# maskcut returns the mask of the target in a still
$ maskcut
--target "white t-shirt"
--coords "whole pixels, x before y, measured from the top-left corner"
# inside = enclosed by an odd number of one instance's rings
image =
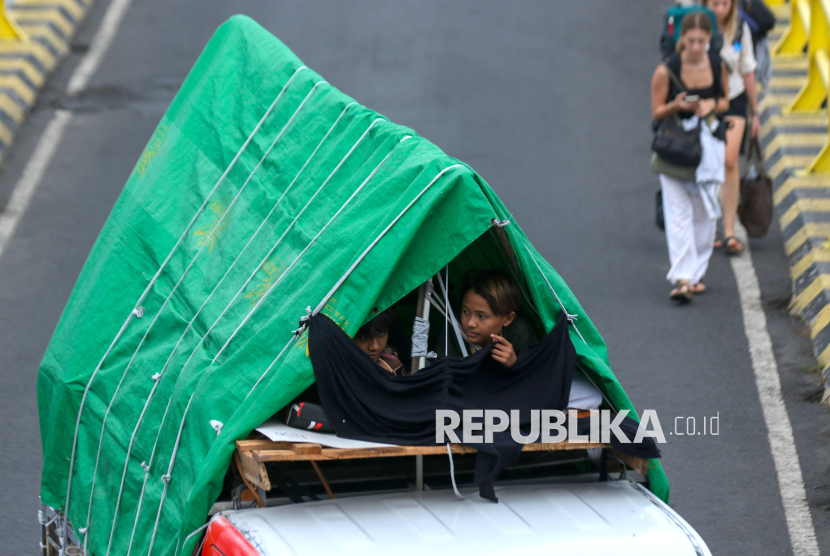
[[[743,76],[754,72],[757,66],[752,41],[750,28],[746,22],[741,22],[743,29],[740,45],[737,49],[735,44],[724,37],[724,44],[720,52],[720,56],[729,71],[729,99],[731,100],[735,98],[745,91],[745,85],[743,80]]]

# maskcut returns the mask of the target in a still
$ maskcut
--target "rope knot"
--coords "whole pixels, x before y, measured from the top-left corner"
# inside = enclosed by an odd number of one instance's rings
[[[145,470],[145,474],[150,472],[150,466],[145,462],[143,460],[139,466]]]
[[[166,485],[168,485],[171,479],[171,475],[169,474],[170,473],[166,474],[161,477],[161,481]]]
[[[504,227],[510,224],[510,219],[500,220],[497,218],[492,218],[491,220],[491,224],[492,226],[501,227],[499,228]]]
[[[211,426],[215,431],[218,436],[220,434],[223,427],[223,423],[217,420],[210,420],[210,424]]]
[[[293,331],[294,336],[298,337],[304,332],[307,327],[307,324],[314,314],[310,306],[306,306],[306,315],[300,318],[300,324],[298,328]]]
[[[78,529],[78,531],[81,535],[85,535],[86,534],[88,530],[88,526],[86,527],[85,527]]]
[[[153,381],[158,381],[161,377],[161,373],[158,373],[158,372],[154,374],[151,377]]]
[[[145,311],[144,307],[139,306],[132,311],[132,315],[138,318],[140,318],[144,315]]]
[[[567,313],[569,312],[565,311],[565,316],[567,321],[570,325],[574,325],[575,321],[578,319],[578,315]]]

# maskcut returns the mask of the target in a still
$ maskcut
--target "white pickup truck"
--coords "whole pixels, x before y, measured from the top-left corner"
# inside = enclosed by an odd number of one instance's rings
[[[541,482],[503,485],[498,490],[499,504],[479,498],[477,494],[459,501],[450,489],[362,496],[242,511],[220,512],[212,517],[199,554],[209,556],[347,555],[512,555],[519,554],[582,555],[611,554],[618,556],[707,556],[711,554],[703,540],[678,514],[640,485],[632,481],[585,482],[572,480],[567,482]]]

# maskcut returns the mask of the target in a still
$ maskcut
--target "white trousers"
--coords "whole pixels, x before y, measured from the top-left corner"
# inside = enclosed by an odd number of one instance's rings
[[[706,273],[713,248],[717,220],[709,217],[701,194],[690,194],[683,181],[661,174],[659,175],[662,192],[665,223],[665,229],[671,267],[666,278],[672,285],[681,280],[687,280],[693,284],[699,282]]]

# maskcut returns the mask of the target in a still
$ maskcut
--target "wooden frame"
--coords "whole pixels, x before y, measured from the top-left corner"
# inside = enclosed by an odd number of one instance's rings
[[[330,496],[334,498],[316,462],[333,460],[396,457],[405,457],[446,454],[447,450],[446,445],[414,446],[396,446],[349,449],[330,448],[311,443],[277,442],[266,439],[237,440],[235,455],[237,466],[245,482],[267,491],[272,488],[265,465],[265,462],[310,461]],[[523,452],[556,451],[566,451],[602,448],[610,449],[610,444],[594,443],[572,443],[568,441],[556,443],[532,443],[523,446]],[[452,454],[469,454],[477,452],[474,448],[459,444],[449,444]],[[628,464],[639,471],[648,461],[637,458],[621,458]]]

